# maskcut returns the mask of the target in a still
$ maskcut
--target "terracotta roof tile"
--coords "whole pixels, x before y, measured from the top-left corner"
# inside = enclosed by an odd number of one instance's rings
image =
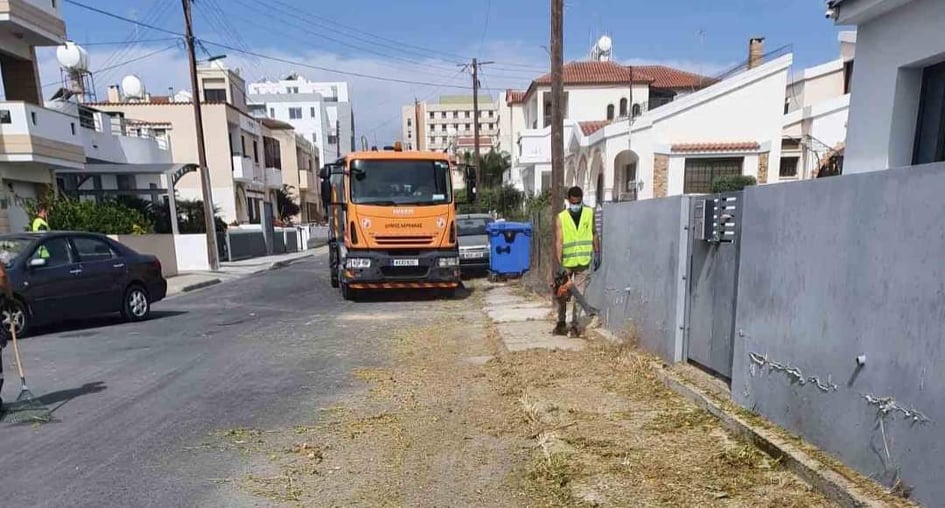
[[[606,121],[591,121],[579,122],[580,127],[584,135],[588,136],[610,124],[612,122],[604,120]]]
[[[587,61],[576,61],[567,63],[563,66],[563,77],[565,85],[597,84],[630,84],[631,72],[629,68],[615,62]],[[633,83],[650,83],[655,79],[646,72],[633,71]],[[533,84],[546,85],[551,84],[551,74],[549,73],[536,79]]]
[[[671,152],[678,153],[718,152],[735,151],[752,151],[760,149],[759,143],[752,141],[743,141],[741,142],[719,142],[689,143],[673,144],[671,148]]]
[[[639,71],[654,78],[650,86],[657,88],[668,88],[672,89],[685,88],[701,88],[716,83],[715,79],[661,65],[642,65],[633,67],[635,73]]]
[[[523,103],[526,93],[525,91],[508,89],[506,91],[506,101],[507,105]]]

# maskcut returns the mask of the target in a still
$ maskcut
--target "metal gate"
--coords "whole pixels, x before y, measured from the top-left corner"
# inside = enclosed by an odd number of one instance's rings
[[[691,203],[690,229],[691,233],[689,281],[689,300],[687,320],[687,359],[729,380],[732,374],[732,370],[741,229],[741,192],[701,197],[694,197]]]

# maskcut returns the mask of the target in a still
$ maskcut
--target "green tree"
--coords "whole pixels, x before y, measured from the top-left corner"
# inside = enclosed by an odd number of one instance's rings
[[[501,187],[504,174],[511,168],[511,157],[509,153],[497,150],[493,147],[488,154],[480,158],[480,170],[482,181],[481,186],[487,188]]]
[[[295,188],[286,184],[280,189],[275,190],[277,201],[277,214],[284,224],[290,224],[293,217],[299,215],[301,211],[300,207],[293,195]]]

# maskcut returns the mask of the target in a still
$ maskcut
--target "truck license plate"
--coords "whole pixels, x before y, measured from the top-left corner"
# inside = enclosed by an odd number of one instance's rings
[[[486,253],[482,252],[461,252],[459,256],[463,259],[480,259],[484,257]]]
[[[419,259],[393,259],[393,266],[402,266],[400,267],[407,266],[407,267],[414,266],[419,266]]]

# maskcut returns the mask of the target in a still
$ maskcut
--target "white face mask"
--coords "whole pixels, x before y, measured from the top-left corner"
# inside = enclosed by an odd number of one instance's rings
[[[581,203],[577,204],[570,204],[569,207],[571,211],[576,213],[580,211],[583,207],[584,206]]]

